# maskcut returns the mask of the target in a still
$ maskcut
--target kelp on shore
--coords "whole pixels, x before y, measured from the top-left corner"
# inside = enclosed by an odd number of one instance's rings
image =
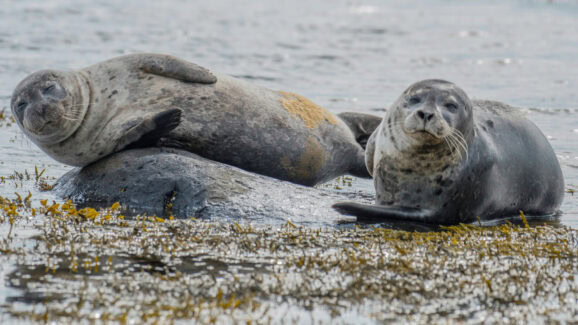
[[[432,232],[411,232],[366,226],[309,228],[289,222],[278,226],[158,218],[154,216],[123,217],[117,204],[100,211],[90,208],[78,209],[70,202],[59,203],[42,200],[36,203],[30,196],[19,195],[14,199],[1,198],[1,264],[16,266],[6,275],[5,286],[18,290],[7,298],[0,319],[22,319],[39,322],[93,320],[128,322],[171,322],[181,320],[208,322],[246,321],[251,322],[337,322],[352,319],[434,322],[446,321],[473,322],[482,320],[559,321],[575,319],[578,314],[578,231],[567,227],[514,225],[509,223],[492,227],[459,225]]]

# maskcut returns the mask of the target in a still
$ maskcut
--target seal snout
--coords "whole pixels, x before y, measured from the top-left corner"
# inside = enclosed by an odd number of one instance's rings
[[[440,139],[447,135],[446,129],[448,129],[447,124],[443,118],[435,110],[429,109],[421,109],[421,108],[410,114],[405,120],[404,127],[407,134],[423,138],[423,136]]]
[[[46,131],[46,127],[52,124],[54,124],[61,120],[63,110],[60,104],[50,103],[38,103],[31,105],[29,105],[25,112],[23,122],[24,127],[30,132],[39,135],[46,132],[41,131]]]
[[[451,83],[439,80],[424,80],[413,85],[404,93],[400,99],[400,113],[404,118],[403,128],[405,133],[421,142],[440,141],[451,134],[453,129],[460,120],[460,114],[464,114],[460,108],[461,104],[459,93]]]
[[[416,113],[417,117],[421,119],[426,123],[432,119],[434,115],[434,114],[430,112],[426,112],[422,110],[418,110]]]

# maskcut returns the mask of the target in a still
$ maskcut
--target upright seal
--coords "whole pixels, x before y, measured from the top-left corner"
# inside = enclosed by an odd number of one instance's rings
[[[229,164],[257,173],[305,185],[313,185],[347,173],[362,177],[370,177],[364,165],[364,150],[355,138],[364,139],[364,134],[356,134],[339,118],[302,96],[287,92],[269,90],[232,77],[212,73],[197,65],[171,56],[155,54],[136,54],[116,58],[76,71],[68,72],[45,70],[31,74],[17,86],[12,97],[11,107],[18,123],[28,137],[46,153],[60,162],[75,166],[85,166],[115,152],[130,148],[162,146],[180,148],[213,160]],[[367,123],[368,127],[354,128],[370,134],[373,130],[369,128],[378,117],[356,115],[353,124]]]
[[[373,175],[376,192],[376,205],[365,205],[354,203],[338,203],[333,206],[344,214],[354,215],[361,219],[380,220],[395,219],[440,224],[452,224],[475,221],[478,217],[484,220],[512,217],[522,211],[528,215],[539,216],[554,214],[562,203],[564,182],[560,166],[551,146],[539,129],[515,108],[497,102],[487,101],[470,101],[465,92],[452,83],[441,80],[425,80],[410,86],[393,105],[368,141],[366,152],[366,162],[369,172]]]

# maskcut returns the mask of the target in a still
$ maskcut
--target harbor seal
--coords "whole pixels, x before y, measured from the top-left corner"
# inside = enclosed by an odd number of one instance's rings
[[[397,219],[439,224],[451,224],[472,222],[479,218],[483,220],[491,220],[519,215],[520,211],[532,216],[541,216],[555,214],[562,201],[564,182],[560,166],[551,146],[540,130],[517,109],[498,102],[488,101],[470,101],[465,92],[452,83],[441,80],[424,80],[409,87],[387,112],[380,125],[370,137],[366,151],[366,162],[369,172],[373,175],[376,192],[376,206],[345,202],[333,205],[342,213],[356,216],[360,219],[378,220]]]
[[[369,202],[365,197],[357,193],[336,192],[321,188],[306,187],[251,173],[232,166],[209,160],[183,150],[171,148],[141,148],[122,151],[108,156],[86,167],[72,169],[59,179],[52,192],[66,200],[70,199],[81,206],[89,206],[94,208],[109,207],[115,202],[120,202],[128,215],[155,215],[166,218],[173,216],[177,218],[207,218],[212,220],[233,221],[245,220],[260,223],[282,223],[288,220],[297,223],[333,224],[345,221],[355,221],[355,218],[344,217],[330,207],[335,200],[351,199]],[[297,208],[295,202],[299,202]]]
[[[23,80],[15,89],[11,101],[11,107],[18,124],[29,138],[53,159],[72,166],[86,166],[112,153],[131,148],[163,146],[181,148],[209,159],[229,164],[253,172],[305,185],[313,185],[347,173],[361,177],[370,177],[364,165],[364,150],[355,140],[371,134],[371,125],[380,118],[367,115],[366,120],[368,127],[351,130],[342,120],[306,98],[294,93],[266,89],[232,77],[211,72],[197,65],[171,56],[158,54],[135,54],[119,57],[76,71],[43,70],[32,74]],[[364,123],[357,115],[354,123]]]

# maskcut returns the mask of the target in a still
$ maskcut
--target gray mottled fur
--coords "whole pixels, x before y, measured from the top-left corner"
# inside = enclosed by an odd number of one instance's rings
[[[290,220],[295,222],[332,223],[346,219],[331,208],[331,204],[336,200],[354,197],[344,193],[338,193],[298,185],[247,172],[231,166],[208,160],[188,152],[170,148],[146,148],[129,150],[114,154],[86,167],[73,169],[58,180],[54,190],[59,195],[90,206],[108,206],[117,201],[134,213],[146,213],[160,216],[191,217],[203,218],[262,221],[267,223]],[[363,200],[361,196],[356,196],[356,200]]]
[[[170,56],[154,54],[136,54],[116,58],[73,72],[44,71],[31,75],[16,88],[12,100],[12,108],[21,127],[23,118],[27,113],[30,120],[42,116],[42,105],[55,100],[51,97],[36,97],[37,90],[52,79],[68,90],[70,98],[67,103],[85,109],[78,114],[79,121],[56,121],[65,130],[73,129],[73,134],[63,134],[48,140],[23,130],[41,149],[58,161],[75,166],[85,166],[110,154],[132,146],[165,146],[182,148],[207,158],[236,166],[250,171],[301,184],[313,185],[347,173],[367,178],[363,148],[356,142],[355,135],[341,119],[336,118],[334,124],[324,120],[313,128],[307,127],[302,119],[284,108],[281,93],[224,75],[213,73],[199,66]],[[159,114],[170,109],[182,110],[181,123],[172,130],[154,119]],[[146,143],[140,140],[159,133],[159,129],[166,132],[152,143],[149,138]],[[17,106],[25,101],[30,105],[19,114]]]
[[[463,91],[451,83],[437,80],[426,80],[411,86],[386,114],[382,123],[371,137],[366,152],[367,167],[374,177],[376,192],[376,206],[370,206],[354,203],[339,203],[334,206],[343,213],[374,220],[400,219],[439,224],[450,224],[475,221],[479,216],[483,221],[518,215],[520,210],[531,216],[554,215],[562,202],[564,182],[559,163],[547,139],[534,124],[525,118],[518,109],[493,101],[470,101]],[[446,141],[436,142],[433,137],[409,143],[404,140],[405,133],[395,121],[397,115],[403,120],[418,110],[437,112],[431,122],[444,120],[463,135],[467,143],[467,152],[461,152],[457,146],[449,146]],[[456,112],[450,114],[443,106],[443,100],[449,96],[459,97],[460,104]],[[408,104],[416,89],[427,89],[422,102],[414,105]],[[373,158],[380,154],[381,159]],[[383,147],[392,147],[389,151]]]

